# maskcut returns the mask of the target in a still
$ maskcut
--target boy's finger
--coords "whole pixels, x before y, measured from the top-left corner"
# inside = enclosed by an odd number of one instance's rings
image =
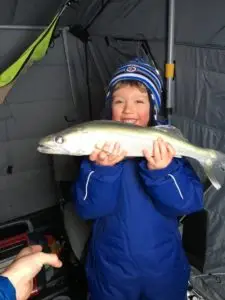
[[[150,165],[153,169],[155,167],[156,163],[153,157],[149,157],[148,162],[148,167]]]
[[[152,156],[150,152],[148,151],[150,150],[144,149],[143,152],[144,155],[147,160],[150,160],[148,159],[152,158]]]
[[[110,157],[111,162],[115,163],[116,161],[116,163],[124,158],[124,156],[126,153],[125,151],[121,150],[120,144],[117,141],[114,146],[114,148],[111,156]]]
[[[168,148],[166,146],[165,142],[161,139],[159,139],[158,143],[160,155],[161,157],[161,159],[165,159],[168,155]]]
[[[120,146],[117,142],[114,146],[114,147],[111,154],[109,155],[108,156],[108,160],[111,162],[109,163],[114,163],[114,160],[118,158],[120,154]]]
[[[108,153],[109,152],[110,144],[109,142],[105,142],[102,146],[102,143],[97,143],[95,146],[95,152],[97,150],[99,152],[104,151]]]
[[[103,151],[107,153],[109,153],[110,145],[110,143],[106,142],[103,147],[102,150]]]
[[[155,162],[154,158],[151,154],[146,148],[145,150],[144,148],[143,153],[148,163],[149,166],[150,164],[153,168],[155,166]]]
[[[100,151],[101,150],[94,150],[89,157],[90,160],[92,161],[96,161],[98,155]]]
[[[120,154],[121,148],[120,150],[120,145],[117,141],[114,145],[113,152],[112,150],[113,155],[118,156]]]
[[[120,162],[121,161],[126,157],[127,153],[126,151],[122,151],[122,153],[120,155],[116,156],[112,163],[113,163],[113,165]]]
[[[149,164],[153,167],[154,167],[156,163],[155,159],[147,149],[144,149],[143,152],[146,159],[148,163]]]
[[[176,152],[174,148],[169,144],[167,144],[168,151],[173,155],[171,156],[175,156],[176,154]]]
[[[157,162],[161,160],[161,156],[160,152],[159,145],[158,141],[155,141],[153,145],[153,153],[154,161]]]
[[[120,146],[119,143],[115,142],[117,143],[114,143],[112,150],[109,156],[109,160],[110,158],[111,160],[115,158],[115,156],[119,155],[120,150]]]
[[[99,161],[104,161],[108,155],[107,152],[101,151],[98,155],[97,159],[101,160]]]

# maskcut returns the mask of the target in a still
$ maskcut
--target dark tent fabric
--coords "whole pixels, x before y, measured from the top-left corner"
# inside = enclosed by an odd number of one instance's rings
[[[77,161],[70,157],[51,157],[42,155],[36,151],[37,142],[41,137],[81,121],[99,118],[104,102],[105,90],[111,74],[118,65],[136,55],[144,56],[150,59],[152,54],[163,75],[167,52],[167,24],[168,2],[164,0],[81,0],[72,2],[60,18],[53,42],[44,58],[30,68],[28,72],[20,77],[7,97],[6,102],[0,106],[0,192],[0,223],[55,205],[58,201],[56,182],[73,180],[78,170]],[[225,2],[221,0],[192,0],[188,1],[180,0],[176,2],[175,15],[175,60],[176,64],[175,91],[173,106],[172,123],[179,128],[190,141],[198,145],[215,149],[225,152],[225,38]],[[34,0],[30,1],[18,0],[0,0],[0,73],[12,63],[34,40],[51,21],[57,10],[65,1],[59,0]],[[224,187],[218,191],[211,187],[205,192],[205,208],[207,212],[207,249],[203,273],[193,267],[192,285],[206,300],[222,300],[225,296],[225,248],[224,243],[225,233],[223,223],[225,191]],[[202,180],[206,180],[202,169],[195,166]]]

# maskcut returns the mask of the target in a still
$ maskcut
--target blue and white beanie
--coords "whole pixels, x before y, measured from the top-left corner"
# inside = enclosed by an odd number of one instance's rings
[[[132,60],[118,68],[118,70],[114,73],[112,78],[108,85],[108,89],[106,97],[106,101],[107,100],[111,99],[113,89],[118,82],[123,81],[138,81],[143,84],[146,88],[151,98],[151,101],[154,107],[154,113],[156,120],[161,106],[161,96],[163,87],[163,83],[162,79],[158,70],[141,59],[137,58],[137,59]]]

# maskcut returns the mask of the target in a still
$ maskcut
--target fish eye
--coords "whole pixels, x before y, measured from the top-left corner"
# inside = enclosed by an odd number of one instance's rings
[[[58,144],[63,144],[64,140],[62,136],[56,136],[55,138],[55,142]]]

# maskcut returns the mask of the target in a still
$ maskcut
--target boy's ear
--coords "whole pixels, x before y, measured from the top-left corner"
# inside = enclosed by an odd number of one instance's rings
[[[153,126],[157,125],[156,121],[155,120],[155,112],[156,114],[153,102],[151,96],[151,94],[149,94],[150,104],[150,111],[149,118],[150,118],[148,126]]]

